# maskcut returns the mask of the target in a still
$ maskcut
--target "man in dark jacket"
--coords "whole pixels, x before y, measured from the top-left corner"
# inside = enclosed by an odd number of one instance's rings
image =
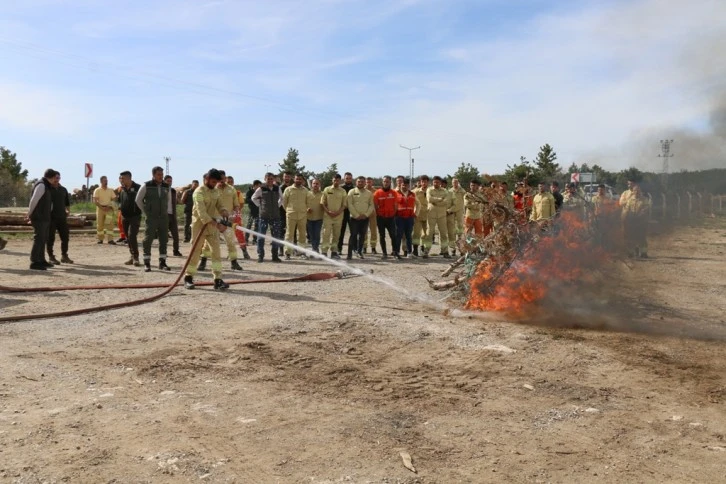
[[[199,180],[193,180],[191,187],[183,192],[181,202],[184,206],[185,221],[184,230],[184,242],[188,244],[191,240],[192,232],[191,228],[193,208],[193,196],[194,190],[199,187]]]
[[[349,208],[345,208],[343,215],[343,219],[339,239],[337,243],[338,249],[338,253],[342,253],[342,248],[343,246],[346,228],[349,224],[350,216]],[[345,172],[343,179],[344,183],[340,186],[348,193],[356,186],[353,183],[353,175],[349,172]]]
[[[145,213],[145,233],[143,243],[143,253],[145,272],[150,272],[151,248],[154,239],[158,238],[159,244],[159,269],[168,271],[171,269],[166,265],[168,234],[168,215],[171,210],[172,202],[170,195],[170,187],[163,180],[163,167],[157,166],[152,169],[152,179],[141,186],[136,197],[136,204]]]
[[[49,234],[47,244],[47,251],[49,258],[49,262],[55,265],[62,263],[67,263],[71,264],[74,262],[68,257],[69,239],[69,229],[67,219],[69,213],[70,199],[67,189],[60,184],[61,175],[56,171],[56,175],[51,183],[52,187],[51,192],[51,214]],[[55,234],[57,230],[61,240],[61,252],[62,256],[59,262],[54,255],[54,250]]]
[[[268,172],[265,176],[265,184],[256,190],[251,199],[254,204],[258,206],[259,210],[259,233],[265,234],[269,226],[272,237],[278,239],[282,239],[282,225],[280,213],[280,208],[282,208],[282,195],[278,186],[274,184],[275,177],[274,174]],[[258,237],[257,247],[258,262],[263,262],[264,258],[264,251],[265,237]],[[281,262],[278,253],[280,249],[278,243],[272,241],[272,260],[275,262]]]
[[[179,249],[179,233],[178,222],[176,214],[177,196],[176,190],[172,187],[173,179],[169,174],[164,177],[164,182],[169,186],[171,201],[171,209],[168,215],[168,227],[172,237],[173,251],[173,255],[179,257],[183,256]]]
[[[255,192],[262,184],[260,180],[254,180],[252,185],[245,194],[245,205],[248,207],[249,211],[248,219],[246,227],[251,230],[259,231],[259,207],[252,202],[252,196]],[[257,244],[257,235],[252,235],[252,244]]]
[[[125,171],[120,174],[121,186],[119,193],[119,210],[121,214],[123,227],[127,242],[130,254],[130,258],[124,264],[129,265],[140,266],[138,242],[138,234],[140,226],[142,211],[136,203],[136,197],[141,188],[139,184],[134,182],[130,171]]]
[[[30,269],[35,270],[47,270],[47,268],[52,266],[45,258],[46,245],[50,228],[52,202],[51,199],[52,181],[56,175],[56,171],[52,169],[47,169],[44,174],[43,178],[34,184],[28,210],[26,217],[32,224],[34,231],[33,243],[30,256]]]

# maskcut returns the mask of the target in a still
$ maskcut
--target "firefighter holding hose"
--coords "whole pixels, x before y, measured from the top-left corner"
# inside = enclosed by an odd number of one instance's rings
[[[222,280],[222,266],[219,239],[219,234],[225,232],[228,227],[222,223],[229,215],[228,211],[223,207],[223,202],[220,196],[222,191],[215,189],[224,177],[218,169],[210,169],[204,176],[203,184],[193,192],[192,231],[193,249],[190,255],[184,280],[185,289],[195,289],[193,278],[197,271],[197,266],[203,246],[206,242],[211,250],[211,267],[214,278],[214,289],[222,291],[228,289],[229,285]],[[220,214],[222,219],[215,220],[214,214]]]

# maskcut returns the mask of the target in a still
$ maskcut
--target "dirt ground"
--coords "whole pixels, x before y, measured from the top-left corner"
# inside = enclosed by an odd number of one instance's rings
[[[180,288],[153,304],[73,317],[0,324],[0,481],[23,483],[46,482],[306,482],[311,483],[598,482],[726,482],[726,219],[714,219],[651,241],[651,260],[613,264],[618,294],[610,294],[610,308],[631,308],[618,325],[641,333],[558,328],[509,322],[494,314],[484,319],[446,315],[366,277],[317,282],[239,285],[222,294],[203,287],[191,292]],[[0,255],[0,284],[16,286],[95,284],[171,281],[175,275],[125,266],[126,247],[97,246],[91,236],[74,236],[70,254],[77,262],[40,273],[27,270],[30,240],[14,239]],[[0,293],[0,316],[43,313],[131,300],[160,291],[148,289],[19,294]],[[421,297],[435,302],[444,295],[430,290],[424,276],[436,278],[445,261],[385,262],[373,256],[355,265],[372,270]],[[280,264],[243,261],[244,273],[225,276],[229,280],[288,276],[335,270],[322,262],[297,260]],[[415,472],[405,467],[401,453],[410,455]],[[184,259],[172,258],[169,264],[178,270]]]

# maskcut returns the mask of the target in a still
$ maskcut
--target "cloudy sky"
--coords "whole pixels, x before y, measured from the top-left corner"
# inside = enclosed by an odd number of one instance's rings
[[[718,0],[545,1],[541,0],[315,0],[303,1],[189,0],[103,1],[89,0],[0,0],[0,144],[14,151],[34,178],[49,166],[60,170],[68,187],[82,184],[83,162],[94,162],[96,178],[130,169],[140,181],[150,178],[150,168],[169,156],[177,185],[199,176],[210,167],[224,168],[242,182],[257,178],[280,161],[291,146],[298,149],[306,169],[321,171],[334,161],[342,171],[374,175],[407,173],[409,155],[398,145],[421,146],[415,153],[417,173],[451,174],[461,162],[473,163],[486,173],[499,173],[522,155],[532,158],[543,143],[553,144],[564,167],[573,162],[599,163],[609,169],[658,167],[659,139],[674,137],[672,169],[726,167],[726,54],[726,1]]]

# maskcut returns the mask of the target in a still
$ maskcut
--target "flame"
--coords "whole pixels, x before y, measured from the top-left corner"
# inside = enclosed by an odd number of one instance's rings
[[[488,258],[479,263],[470,281],[470,290],[466,308],[502,312],[513,317],[525,317],[533,314],[543,301],[551,296],[557,296],[563,305],[567,304],[567,289],[577,290],[581,285],[594,282],[597,271],[619,245],[617,241],[621,240],[618,210],[614,203],[600,208],[596,222],[586,220],[580,211],[564,211],[556,223],[556,230],[540,234],[537,225],[530,225],[530,239],[524,243],[525,250],[518,252],[513,250],[504,255]]]

